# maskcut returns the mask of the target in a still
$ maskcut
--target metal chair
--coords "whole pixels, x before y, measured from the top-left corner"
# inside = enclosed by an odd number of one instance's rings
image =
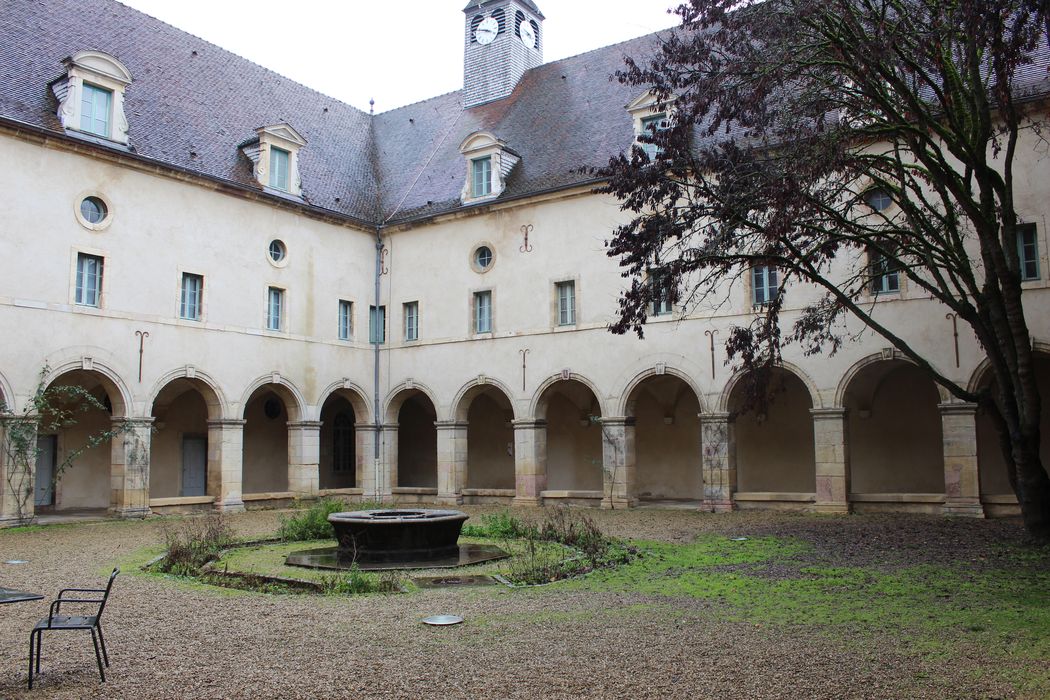
[[[119,568],[114,568],[104,589],[90,589],[68,588],[60,591],[56,600],[51,603],[48,617],[40,620],[35,626],[30,636],[28,688],[32,690],[34,674],[40,674],[40,664],[42,637],[43,631],[78,630],[90,630],[101,681],[105,682],[103,663],[108,668],[109,662],[101,625],[101,618],[115,579],[119,572]],[[73,616],[60,614],[62,606],[71,604],[84,605],[98,605],[94,615]],[[84,594],[102,594],[101,598],[82,595],[78,597],[66,597],[67,593]]]

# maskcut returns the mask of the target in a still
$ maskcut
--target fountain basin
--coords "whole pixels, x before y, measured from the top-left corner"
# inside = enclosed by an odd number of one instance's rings
[[[338,544],[338,558],[344,561],[368,563],[389,562],[421,562],[459,557],[458,541],[463,523],[470,517],[461,511],[428,509],[376,510],[335,513],[327,516],[334,530]]]

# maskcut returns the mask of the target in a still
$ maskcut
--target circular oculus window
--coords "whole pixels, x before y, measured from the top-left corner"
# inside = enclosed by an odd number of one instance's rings
[[[864,196],[865,201],[873,210],[881,212],[889,208],[893,202],[888,193],[884,189],[876,188],[866,192]]]
[[[476,248],[472,256],[472,260],[473,266],[477,271],[482,272],[486,271],[493,265],[494,255],[490,247],[486,245],[482,245]]]
[[[95,231],[103,230],[111,223],[110,210],[109,206],[103,198],[96,194],[85,194],[75,206],[74,212],[79,223],[86,228]]]
[[[281,265],[286,262],[287,254],[287,249],[285,244],[280,239],[275,239],[270,242],[268,249],[268,255],[271,262],[277,265]]]

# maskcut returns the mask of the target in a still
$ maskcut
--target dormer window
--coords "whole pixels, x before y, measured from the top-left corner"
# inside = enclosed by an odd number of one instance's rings
[[[256,179],[266,190],[276,194],[284,194],[301,197],[301,182],[299,166],[299,150],[306,145],[306,140],[288,124],[283,123],[260,128],[257,132],[257,137],[241,144],[241,150],[253,163],[253,171]]]
[[[652,92],[647,92],[626,106],[633,120],[636,143],[648,156],[651,162],[663,151],[657,144],[643,142],[640,137],[652,138],[659,132],[665,131],[670,128],[673,114],[672,105],[673,99],[660,104]]]
[[[514,168],[520,160],[520,156],[504,142],[487,132],[478,132],[468,137],[460,146],[460,152],[465,156],[467,164],[467,174],[461,198],[465,204],[495,198],[501,195],[506,188],[507,180]]]
[[[81,134],[127,145],[129,127],[124,111],[124,91],[131,82],[130,73],[118,60],[107,54],[91,51],[82,51],[65,60],[67,74],[61,79],[52,84],[52,90],[59,101],[58,116],[64,128],[71,134]]]

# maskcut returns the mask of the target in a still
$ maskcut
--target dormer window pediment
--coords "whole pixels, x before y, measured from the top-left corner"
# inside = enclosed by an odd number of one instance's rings
[[[488,132],[475,132],[466,138],[462,143],[459,150],[465,159],[467,167],[466,179],[460,200],[465,204],[481,202],[497,198],[504,192],[508,178],[515,167],[521,160],[520,156],[503,141]]]
[[[301,197],[301,180],[299,172],[299,150],[307,143],[304,137],[286,122],[263,127],[257,130],[257,137],[241,145],[241,151],[253,162],[253,173],[256,179],[265,189],[297,197]]]
[[[132,81],[130,72],[121,62],[111,55],[95,51],[82,51],[64,60],[66,75],[52,84],[52,90],[59,102],[57,115],[64,129],[72,133],[78,133],[126,145],[128,141],[129,126],[124,109],[124,91]]]

